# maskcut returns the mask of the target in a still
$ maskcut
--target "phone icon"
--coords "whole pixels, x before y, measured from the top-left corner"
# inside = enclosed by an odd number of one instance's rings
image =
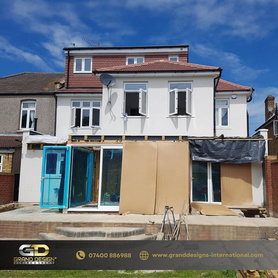
[[[78,260],[83,260],[85,257],[85,252],[81,250],[79,250],[78,252],[77,250],[76,257]]]

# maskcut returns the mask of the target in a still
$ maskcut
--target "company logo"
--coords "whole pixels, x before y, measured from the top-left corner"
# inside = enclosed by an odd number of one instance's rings
[[[47,256],[49,253],[49,248],[47,245],[43,244],[24,244],[19,247],[19,252],[21,256]]]
[[[18,250],[21,257],[15,257],[13,258],[13,262],[14,264],[27,265],[50,265],[55,264],[57,257],[47,257],[50,251],[49,247],[45,244],[22,244],[19,248]]]

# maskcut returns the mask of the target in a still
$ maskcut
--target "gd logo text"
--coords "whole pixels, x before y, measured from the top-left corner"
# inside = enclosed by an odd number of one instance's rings
[[[21,256],[47,256],[49,253],[49,248],[47,245],[43,244],[24,244],[19,247],[19,252]]]

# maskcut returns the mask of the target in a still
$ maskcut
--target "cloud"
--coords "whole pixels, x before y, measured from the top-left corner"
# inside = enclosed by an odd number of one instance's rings
[[[46,62],[37,55],[23,50],[16,47],[10,44],[5,38],[1,37],[0,38],[0,46],[1,44],[0,52],[0,56],[15,61],[22,61],[35,66],[41,70],[42,71],[50,71],[50,72],[54,71]]]
[[[219,66],[225,70],[230,70],[235,80],[243,80],[247,81],[255,80],[260,74],[268,72],[268,69],[254,69],[246,65],[244,65],[239,56],[233,53],[224,51],[220,49],[212,48],[196,43],[198,44],[193,45],[192,52],[205,59],[211,61],[216,65]]]

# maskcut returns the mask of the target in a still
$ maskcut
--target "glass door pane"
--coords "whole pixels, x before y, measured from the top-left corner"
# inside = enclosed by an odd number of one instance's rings
[[[212,163],[212,202],[221,202],[221,182],[220,167],[220,163]]]
[[[109,207],[107,206],[117,207],[119,206],[120,194],[121,175],[122,161],[122,149],[114,149],[103,149],[102,156],[102,164],[101,183],[100,202],[100,206]]]
[[[192,195],[193,201],[195,201],[208,202],[208,180],[207,163],[205,162],[193,161],[192,164]]]
[[[72,166],[71,171],[72,171],[71,184],[71,188],[70,207],[76,206],[91,202],[92,190],[92,182],[93,160],[93,153],[83,149],[77,148],[73,148]]]
[[[69,177],[70,155],[71,147],[44,147],[43,156],[42,174],[41,191],[41,199],[40,203],[41,207],[66,208],[68,205],[68,190],[69,182],[68,175]]]

